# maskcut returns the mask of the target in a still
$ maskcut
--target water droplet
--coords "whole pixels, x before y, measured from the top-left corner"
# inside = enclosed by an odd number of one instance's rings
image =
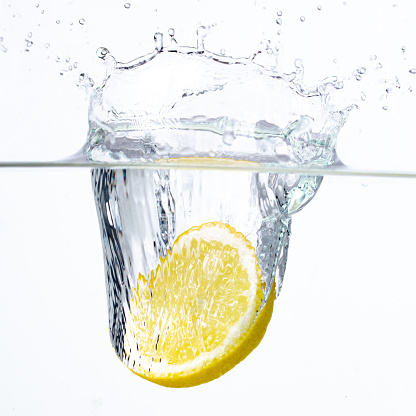
[[[379,62],[377,65],[376,69],[380,69],[383,68],[383,65]]]
[[[281,35],[282,31],[280,29],[278,32],[277,30],[277,35]]]
[[[337,59],[333,59],[333,63],[336,64],[337,64],[338,60],[337,62]]]
[[[170,28],[168,31],[169,36],[171,36],[173,38],[175,36],[175,32],[174,28]]]
[[[304,22],[305,21],[305,17],[303,16],[301,16],[300,19],[301,22]]]
[[[124,6],[127,10],[128,9],[131,7],[131,4],[129,3],[125,3]]]
[[[394,2],[393,7],[397,7],[397,3],[395,3]]]
[[[70,70],[71,72],[73,68],[70,64],[68,67],[69,72]]]
[[[358,74],[357,75],[356,73],[355,78],[357,81],[361,81],[362,80],[362,76]]]
[[[282,16],[282,11],[280,10],[277,11],[277,16],[280,16],[278,17]]]
[[[45,11],[43,10],[42,9],[41,14],[44,14]]]
[[[73,26],[73,22],[70,22],[70,26]]]
[[[388,106],[383,106],[382,109],[384,110],[388,110]]]
[[[282,19],[281,18],[277,18],[276,21],[277,24],[280,25],[282,24]]]
[[[79,19],[79,23],[80,25],[84,25],[85,24],[85,20],[86,19],[83,18]]]
[[[33,37],[32,36],[32,32],[29,32],[27,36],[29,38]]]
[[[36,8],[39,8],[39,4],[36,4]]]
[[[68,57],[64,60],[68,63],[70,62],[70,57]]]
[[[104,47],[101,47],[97,49],[96,53],[99,59],[105,59],[109,53],[110,53],[108,49]]]
[[[416,68],[412,68],[414,69],[410,69],[409,72],[409,73],[414,74],[416,74]]]
[[[223,134],[222,139],[224,143],[224,144],[228,145],[232,145],[235,139],[235,137],[232,131],[225,131]]]
[[[208,28],[205,26],[200,26],[197,30],[197,47],[198,51],[202,51],[205,49],[204,46],[204,40],[208,33]]]
[[[401,49],[404,54],[406,51],[406,46],[402,46],[402,47]]]
[[[363,91],[361,94],[361,100],[364,101],[366,100],[366,95]]]
[[[318,5],[317,8],[319,11],[322,10],[322,6],[320,5]]]
[[[408,90],[409,92],[413,92],[413,90],[412,86],[409,86]]]
[[[225,51],[226,50],[222,49],[221,48],[220,53],[223,57],[225,55]]]
[[[28,48],[32,46],[33,44],[33,42],[31,41],[27,41],[26,45]]]
[[[390,94],[393,90],[393,88],[391,87],[390,87],[386,88],[387,95],[388,94]]]
[[[56,24],[60,24],[60,20],[56,20]]]
[[[49,48],[50,46],[49,42],[48,44],[47,42],[45,45],[45,48]]]
[[[154,38],[155,48],[157,51],[161,51],[163,47],[163,34],[159,32],[157,32],[156,34],[155,32]]]
[[[73,65],[75,69],[76,68],[78,67],[78,63],[76,62],[75,61]]]
[[[369,57],[370,61],[375,61],[377,58],[377,56],[375,55],[370,55],[370,59]]]
[[[366,68],[362,67],[361,66],[358,70],[358,73],[362,75],[365,74],[366,70]]]

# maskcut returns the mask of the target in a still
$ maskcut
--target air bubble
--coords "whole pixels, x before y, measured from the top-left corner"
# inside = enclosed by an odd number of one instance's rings
[[[125,3],[124,6],[124,8],[129,9],[131,6],[131,4],[129,3]]]
[[[84,25],[85,23],[85,19],[81,18],[80,20],[79,18],[79,23],[80,25]]]

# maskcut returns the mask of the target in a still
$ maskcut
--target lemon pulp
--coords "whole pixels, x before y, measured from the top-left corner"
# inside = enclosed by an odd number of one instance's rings
[[[211,222],[190,229],[178,237],[165,258],[161,258],[159,267],[147,277],[139,275],[130,304],[130,311],[127,315],[124,348],[128,367],[138,375],[159,384],[172,387],[188,387],[211,381],[228,371],[244,358],[257,346],[264,334],[272,313],[274,296],[270,296],[266,306],[261,311],[263,296],[261,281],[261,271],[258,265],[255,250],[245,236],[230,226],[220,222]]]

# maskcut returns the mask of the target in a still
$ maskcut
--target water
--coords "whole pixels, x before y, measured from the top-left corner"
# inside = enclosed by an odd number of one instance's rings
[[[336,153],[336,138],[354,106],[338,109],[330,104],[330,94],[340,88],[336,78],[328,79],[309,89],[302,83],[303,67],[301,61],[296,60],[296,72],[281,75],[277,70],[276,57],[269,45],[246,59],[237,59],[209,52],[204,47],[204,28],[199,28],[197,48],[179,46],[174,38],[175,30],[170,28],[168,45],[164,45],[162,35],[156,32],[154,52],[126,64],[117,63],[105,47],[96,52],[109,68],[104,84],[92,90],[89,114],[89,135],[83,151],[89,161],[116,164],[120,161],[150,166],[154,169],[92,169],[92,180],[103,245],[111,341],[116,354],[132,370],[142,374],[145,362],[150,372],[154,362],[159,363],[158,355],[145,358],[142,348],[147,344],[157,345],[161,335],[149,330],[140,330],[141,335],[133,342],[128,335],[140,331],[131,327],[148,320],[146,312],[135,320],[130,317],[133,295],[139,275],[149,279],[172,250],[177,237],[192,228],[219,221],[234,228],[248,239],[254,248],[262,275],[263,305],[267,302],[274,282],[279,295],[286,268],[292,216],[314,198],[323,177],[297,174],[253,172],[241,169],[241,165],[272,163],[290,166],[306,165],[319,167],[341,164]],[[173,310],[149,312],[164,315],[151,318],[161,320],[160,327],[168,328]],[[174,168],[157,168],[173,162]]]
[[[231,191],[237,189],[242,192],[239,186],[242,183],[256,184],[250,189],[250,196],[259,207],[261,204],[275,204],[274,222],[279,225],[272,229],[270,236],[279,236],[272,241],[283,241],[285,249],[272,247],[271,250],[280,255],[280,261],[277,266],[271,261],[258,259],[262,262],[263,278],[265,282],[270,282],[270,276],[273,275],[273,266],[278,273],[276,277],[279,289],[284,275],[284,265],[287,259],[287,245],[290,236],[291,216],[305,205],[306,202],[312,200],[322,180],[320,174],[341,174],[348,171],[337,156],[341,153],[341,160],[349,164],[349,160],[342,156],[342,144],[348,142],[355,160],[361,159],[361,164],[355,164],[363,169],[354,171],[363,174],[364,168],[370,167],[375,158],[384,152],[385,157],[380,159],[383,163],[377,167],[386,168],[392,160],[397,159],[399,168],[411,173],[412,165],[411,137],[411,117],[408,117],[406,112],[394,110],[402,96],[412,96],[416,61],[411,57],[413,36],[404,36],[397,25],[394,24],[395,14],[405,5],[402,1],[399,4],[383,4],[378,11],[389,10],[389,24],[380,24],[383,27],[383,47],[369,43],[363,46],[376,31],[359,29],[368,26],[361,25],[354,19],[345,17],[345,21],[355,22],[354,27],[357,30],[352,30],[343,38],[345,42],[355,45],[357,49],[362,48],[366,54],[357,52],[356,59],[343,59],[343,52],[347,49],[334,30],[325,30],[332,35],[326,37],[337,40],[336,52],[327,61],[314,57],[326,74],[338,74],[340,68],[348,73],[346,77],[340,77],[340,81],[329,79],[328,87],[333,91],[328,95],[323,91],[311,97],[302,97],[296,90],[300,84],[299,92],[305,89],[301,82],[302,65],[295,65],[295,69],[286,72],[277,71],[275,67],[281,68],[289,62],[280,60],[280,63],[276,65],[276,55],[282,56],[282,46],[277,55],[272,48],[267,49],[266,45],[261,53],[256,55],[253,60],[251,57],[242,59],[231,59],[232,63],[225,63],[229,50],[226,38],[218,53],[210,54],[207,51],[209,48],[203,48],[204,52],[201,54],[201,41],[198,47],[191,49],[192,59],[201,63],[197,70],[204,74],[211,62],[218,58],[221,62],[218,63],[227,67],[222,73],[224,79],[241,77],[242,80],[247,74],[262,72],[266,77],[255,78],[256,85],[250,95],[240,96],[237,101],[228,101],[229,105],[226,105],[227,99],[220,98],[214,100],[219,111],[216,114],[207,114],[206,107],[201,105],[202,111],[179,119],[174,111],[168,112],[168,116],[161,120],[143,117],[145,126],[138,126],[131,116],[135,114],[134,103],[126,102],[126,106],[112,98],[122,98],[128,87],[123,85],[127,78],[125,73],[131,74],[132,85],[137,85],[133,69],[120,69],[121,67],[128,67],[117,62],[108,53],[103,61],[108,70],[108,81],[102,89],[104,93],[100,95],[100,77],[91,76],[90,66],[85,64],[76,53],[69,53],[64,47],[58,48],[53,36],[46,39],[40,36],[39,30],[33,27],[25,27],[21,32],[22,52],[29,58],[35,56],[40,44],[45,57],[47,52],[50,65],[54,65],[56,73],[62,76],[55,91],[59,91],[59,86],[65,85],[70,77],[75,77],[78,83],[78,74],[84,74],[79,84],[83,84],[86,79],[91,86],[89,76],[94,79],[98,89],[94,92],[96,100],[94,108],[96,119],[91,111],[89,141],[83,149],[82,158],[77,161],[90,163],[107,163],[114,167],[101,170],[101,169],[93,170],[93,183],[97,190],[97,203],[100,221],[103,223],[103,235],[108,236],[107,246],[104,246],[110,310],[110,327],[112,328],[113,345],[118,348],[118,353],[127,364],[127,358],[121,350],[123,333],[123,316],[127,309],[123,309],[129,297],[129,283],[135,284],[135,273],[138,273],[130,267],[127,261],[134,257],[124,255],[134,237],[126,237],[126,227],[122,225],[133,223],[133,229],[138,220],[132,212],[125,210],[119,200],[118,194],[126,196],[128,187],[131,186],[129,195],[146,195],[140,187],[145,183],[150,196],[157,199],[156,195],[161,195],[158,206],[156,203],[153,215],[156,215],[156,222],[151,232],[158,233],[161,242],[158,250],[158,255],[166,250],[179,232],[187,227],[184,223],[180,229],[176,220],[177,211],[172,211],[172,206],[178,207],[181,197],[177,182],[188,182],[189,188],[182,188],[188,200],[196,202],[190,195],[200,195],[199,183],[223,184],[226,178],[233,186],[224,188]],[[330,301],[324,313],[314,320],[310,311],[316,311],[318,306],[312,302],[306,307],[298,324],[305,321],[305,315],[310,315],[309,326],[305,325],[304,330],[307,334],[309,329],[315,333],[317,322],[322,322],[324,328],[320,334],[323,340],[327,331],[325,326],[325,316],[334,315],[332,325],[341,340],[345,326],[348,336],[339,346],[346,345],[350,339],[355,339],[356,329],[365,319],[369,303],[367,296],[374,301],[377,297],[371,298],[374,293],[374,285],[367,292],[362,291],[373,272],[372,268],[366,268],[367,273],[360,273],[360,264],[357,263],[357,252],[352,257],[344,253],[349,253],[351,248],[365,240],[365,232],[369,222],[363,221],[361,227],[356,225],[364,214],[371,220],[382,209],[375,198],[366,204],[363,201],[368,194],[359,182],[366,180],[362,178],[355,179],[358,183],[350,198],[343,198],[345,205],[348,201],[354,201],[351,208],[357,211],[355,222],[351,218],[351,209],[341,213],[344,206],[339,207],[339,216],[333,215],[333,224],[342,216],[343,232],[334,233],[330,243],[323,238],[320,240],[319,253],[313,256],[296,256],[289,259],[289,264],[305,263],[305,258],[309,258],[309,263],[295,276],[315,276],[313,282],[308,286],[309,293],[303,299],[319,298],[322,306],[327,296],[316,296],[320,287],[323,294],[328,286],[320,286],[319,280],[323,275],[319,271],[314,270],[315,261],[318,260],[320,271],[331,269],[331,273],[328,274],[326,284],[329,280],[332,285],[341,280],[350,282],[351,276],[355,276],[355,284],[343,284],[342,289],[333,294],[333,304]],[[346,361],[356,347],[356,361],[352,360],[350,367],[357,372],[348,373],[351,381],[349,392],[354,391],[357,408],[361,409],[362,401],[359,400],[360,390],[352,388],[357,373],[365,375],[357,381],[363,380],[361,394],[362,399],[368,385],[374,386],[374,405],[378,405],[381,395],[387,404],[386,408],[397,411],[396,401],[394,397],[400,397],[403,404],[411,396],[405,394],[409,387],[408,383],[389,385],[389,380],[405,380],[408,374],[405,370],[397,378],[390,375],[399,372],[397,363],[389,362],[388,357],[396,356],[386,345],[392,348],[392,344],[381,335],[386,333],[384,325],[388,326],[391,314],[386,313],[379,332],[380,342],[371,351],[368,349],[366,357],[368,358],[366,366],[356,364],[362,362],[363,356],[357,345],[370,345],[374,331],[377,331],[378,311],[384,312],[389,305],[389,293],[393,293],[397,300],[399,296],[397,284],[401,274],[396,273],[400,263],[404,264],[406,259],[390,261],[389,276],[395,275],[395,285],[388,284],[390,280],[386,278],[384,287],[389,287],[389,291],[386,290],[383,300],[387,302],[381,302],[375,307],[371,304],[373,315],[365,328],[362,328],[361,338],[368,342],[360,343],[351,342],[349,350],[347,347],[343,356]],[[54,13],[47,6],[43,14],[43,7],[37,8],[41,18],[52,18],[55,27],[74,34],[76,30],[84,29],[82,45],[95,49],[99,44],[107,45],[112,52],[117,42],[111,43],[102,36],[98,43],[92,40],[92,33],[94,33],[94,18],[83,13],[74,15],[71,19],[65,17],[65,13]],[[81,141],[86,136],[83,134],[77,134],[70,128],[61,129],[68,125],[68,120],[60,120],[58,134],[50,128],[44,129],[44,118],[35,116],[44,104],[36,99],[37,105],[29,111],[21,110],[32,122],[16,123],[13,120],[13,134],[5,134],[4,137],[36,137],[36,124],[41,126],[42,138],[51,135],[56,147],[69,136],[82,137]],[[167,30],[164,42],[166,45],[163,52],[160,49],[150,54],[156,56],[151,61],[142,62],[142,58],[139,59],[141,68],[151,68],[152,62],[159,71],[163,66],[178,65],[179,68],[188,67],[181,53],[174,52],[176,35],[180,40],[183,28],[179,28],[175,25],[176,31]],[[287,41],[294,21],[306,28],[317,27],[317,16],[304,10],[297,10],[294,17],[288,12],[288,8],[278,5],[284,10],[271,13],[269,9],[267,12],[275,23],[277,36]],[[171,166],[177,168],[176,157],[191,157],[234,158],[247,164],[236,167],[223,166],[221,173],[214,173],[213,170],[200,166],[199,162],[189,162],[190,170],[168,168]],[[301,344],[309,346],[303,350],[303,354],[299,354],[300,359],[295,362],[302,362],[303,367],[298,374],[305,375],[305,368],[314,360],[319,340],[315,337],[316,346],[308,338],[299,336],[297,343],[288,344],[284,359],[296,365],[296,363],[290,360],[290,351],[297,350]],[[341,87],[344,82],[342,90],[347,92],[353,83],[359,92],[360,110],[350,104],[358,102],[351,99],[346,105],[335,106],[331,110],[330,105],[338,86]],[[20,146],[21,141],[11,140],[5,148],[6,160],[33,160],[32,146]],[[356,296],[362,296],[361,315],[356,319],[355,326],[350,324],[350,312],[345,313],[344,326],[340,327],[337,320],[337,305],[334,304],[340,299],[345,303],[346,312],[350,307],[352,313],[356,310]],[[336,376],[325,368],[325,364],[329,364],[323,353],[320,361],[316,360],[313,374],[328,374],[327,380],[335,380],[327,386],[330,391],[334,384],[340,384],[338,375],[349,366],[342,367]],[[0,38],[0,56],[6,60],[13,53],[14,48],[10,33],[1,28],[3,31]],[[262,101],[254,99],[252,103],[250,97],[256,97],[256,88],[259,86],[259,91],[263,91],[257,95],[260,96],[270,88],[277,93],[272,95],[289,97],[278,102],[266,102],[263,107],[255,105]],[[345,196],[345,182],[332,182],[332,194],[326,200],[327,204],[320,208],[326,211],[328,207],[332,207],[338,191],[341,196]],[[154,253],[147,254],[138,258],[144,263],[139,266],[147,272],[155,267],[159,258]],[[255,117],[252,120],[240,111],[240,99],[241,107],[251,105],[250,110],[257,114],[255,110],[261,107],[263,114],[272,114],[270,117]],[[400,181],[391,185],[389,188],[395,194],[409,195],[412,184],[408,182],[402,187]],[[395,243],[392,246],[398,259],[401,252],[398,247],[410,240],[400,234],[400,237],[395,238],[389,234],[389,240]],[[131,39],[136,39],[139,43],[145,36],[132,36],[129,32],[129,42],[125,42],[128,53],[124,53],[124,57],[136,56]],[[292,409],[293,403],[297,406],[299,401],[295,401],[299,391],[313,391],[308,389],[316,380],[311,380],[312,383],[305,383],[304,389],[298,387],[297,383],[292,384],[293,391],[296,391],[296,396],[287,404]],[[340,250],[340,234],[343,241],[348,226],[345,225],[351,222],[351,229],[357,228],[352,235],[350,243]],[[347,272],[343,279],[341,279],[339,264],[343,262],[343,257],[338,256],[342,251],[347,258],[344,267],[353,264],[349,277]],[[353,394],[348,394],[348,400],[344,400],[345,385],[338,386],[337,397],[343,397],[338,402],[339,406],[354,400]],[[136,3],[120,3],[119,7],[125,14],[136,10],[143,14]],[[390,65],[394,62],[385,52],[391,49],[400,53],[400,61],[403,65],[400,67]],[[150,93],[145,99],[150,101],[139,103],[139,108],[155,104],[155,113],[161,110],[156,99]],[[243,221],[233,219],[230,213],[227,218],[224,218],[226,208],[219,215],[223,221],[235,224],[240,229],[244,229]],[[180,97],[171,102],[180,107],[181,110],[186,109],[186,99],[194,97],[187,92],[185,97]],[[287,117],[286,102],[296,101],[296,110],[292,120]],[[327,244],[331,244],[339,262],[330,266],[330,256],[325,248]],[[260,241],[268,242],[268,233],[263,240],[251,236],[250,240],[258,248],[258,257],[262,254]],[[329,352],[339,350],[332,347],[336,337],[329,337],[325,344],[321,344],[321,351],[327,346]],[[316,13],[324,15],[332,5],[324,3],[323,5],[314,6]],[[310,237],[311,232],[305,219],[301,224],[305,227],[296,229],[296,236],[301,235],[300,230]],[[203,210],[192,208],[192,212],[197,212],[202,218],[193,218],[192,224],[199,224],[201,221],[209,221],[208,217],[203,219]],[[134,171],[131,168],[125,171],[121,168],[123,164],[137,167],[148,167],[154,171]],[[290,383],[290,378],[294,374],[293,367],[286,374],[289,376],[281,378],[282,389]],[[317,236],[329,231],[323,220],[315,229]],[[318,169],[327,169],[318,174],[311,172],[306,176],[299,173],[309,169],[310,164]],[[390,325],[397,341],[406,331],[397,331],[397,325]],[[19,19],[19,10],[13,5],[10,16],[17,21]],[[151,88],[166,78],[164,74],[150,83],[151,92],[155,88]],[[367,235],[368,241],[374,240],[373,234],[379,230],[379,223]],[[313,41],[310,44],[323,46],[314,55],[319,55],[320,52],[328,49],[325,47],[327,44]],[[397,350],[403,352],[403,345],[411,345],[411,339],[406,342],[397,342]],[[375,117],[367,117],[366,108],[377,108],[379,111],[374,111]],[[381,246],[372,263],[376,268],[379,264],[379,253],[384,249]],[[297,48],[289,48],[297,57],[304,57],[304,54]],[[357,14],[356,19],[366,21],[370,25],[377,19],[372,19],[367,16],[367,20]],[[283,120],[272,119],[274,111],[285,115]],[[52,124],[56,117],[46,111],[42,112]],[[394,227],[393,231],[412,229],[407,222],[402,227]],[[18,152],[12,153],[13,157],[8,156],[8,149],[16,146],[20,148]],[[340,5],[347,14],[353,1]],[[408,362],[400,367],[403,369],[413,362],[411,352],[408,355]],[[105,22],[98,22],[112,36],[114,35],[108,28],[112,25],[106,25]],[[286,332],[286,341],[292,339],[293,327]],[[331,363],[339,366],[341,360],[335,354]],[[4,123],[7,132],[7,123],[15,118],[8,117],[5,111]],[[360,31],[362,42],[354,42],[353,37]],[[401,296],[410,282],[403,279]],[[345,141],[340,143],[338,136],[348,131]],[[313,239],[305,251],[318,247]],[[207,88],[211,92],[212,84],[202,85],[200,92]],[[360,134],[351,133],[351,126],[357,126]],[[385,351],[385,356],[382,353],[378,362],[374,357],[379,351]],[[276,229],[278,227],[286,233],[281,239]],[[309,38],[299,35],[299,39],[302,39],[302,44],[308,46],[308,42],[304,41]],[[174,80],[174,93],[183,91],[181,89],[175,90],[177,85],[183,85]],[[160,24],[158,30],[169,28],[172,22],[169,25]],[[15,100],[25,105],[28,101],[16,97]],[[118,104],[114,107],[114,111],[105,99],[110,98],[109,102]],[[153,6],[155,15],[162,9],[159,6]],[[385,387],[377,384],[377,380],[385,380]],[[305,71],[309,71],[311,64],[306,60]],[[222,90],[215,90],[215,95],[217,97],[223,94]],[[164,222],[166,212],[170,219],[167,225]],[[240,72],[234,68],[243,65],[245,69]],[[19,71],[19,65],[12,65],[13,71]],[[39,82],[39,79],[29,79],[33,85]],[[117,309],[117,298],[124,304]],[[373,82],[378,88],[369,88],[369,83]],[[378,373],[379,368],[387,369],[384,374]],[[30,130],[26,133],[20,133],[25,126]],[[39,159],[45,160],[46,148]],[[290,174],[276,173],[277,171],[290,171]],[[364,403],[371,401],[368,395],[364,398]],[[360,252],[368,252],[364,244]],[[226,111],[216,104],[225,104]],[[137,210],[136,202],[128,201]],[[412,105],[408,106],[409,113],[415,108]],[[118,280],[123,283],[119,287],[114,282]],[[71,127],[77,124],[74,120],[70,120]],[[310,38],[314,36],[315,31],[309,31]],[[213,149],[206,143],[216,143]],[[387,394],[379,395],[378,393],[384,389]],[[77,162],[74,158],[68,164],[75,164]],[[328,411],[328,414],[336,413],[336,409]],[[277,344],[274,344],[272,353],[280,350],[274,348]],[[329,103],[321,98],[330,97]],[[63,156],[66,156],[70,151],[64,150]],[[108,90],[114,89],[115,97]],[[159,169],[157,163],[163,165],[163,169]],[[269,169],[275,173],[263,173]],[[386,236],[380,233],[380,241]],[[291,253],[293,249],[294,238],[291,243]],[[122,273],[128,273],[128,281]],[[296,305],[296,297],[290,298]],[[328,408],[330,402],[323,400]],[[231,117],[229,111],[236,110]],[[45,27],[45,20],[39,22]],[[175,196],[169,199],[169,192]],[[270,360],[269,354],[268,363],[279,360]],[[373,360],[373,367],[367,365]],[[276,385],[274,378],[270,385]],[[155,31],[147,30],[147,35]],[[77,70],[77,60],[81,62]],[[203,203],[210,198],[202,198]],[[210,218],[218,218],[213,213]],[[379,270],[380,276],[385,268]],[[411,316],[408,313],[403,314],[405,317]],[[51,98],[55,105],[58,101]],[[403,269],[402,276],[408,271]],[[10,97],[10,93],[6,93],[4,96]],[[98,101],[104,97],[104,103]],[[198,171],[191,170],[199,166]],[[293,320],[287,325],[293,326]],[[172,49],[169,56],[167,49]],[[213,192],[218,192],[219,185]],[[300,284],[297,289],[303,290]],[[315,26],[307,26],[315,22]],[[119,52],[115,56],[123,56]],[[381,199],[384,191],[380,191]],[[260,228],[263,220],[259,220]],[[345,296],[345,288],[349,296]],[[402,386],[399,393],[398,385]],[[71,61],[66,60],[71,55]],[[366,152],[366,149],[371,149],[371,152]],[[233,172],[247,170],[248,172]],[[165,190],[175,189],[175,192]],[[347,299],[352,299],[349,305]],[[302,304],[297,304],[299,310]],[[365,7],[360,3],[359,8]],[[70,119],[77,118],[71,115]],[[275,397],[274,393],[268,396]],[[395,396],[389,401],[392,394]],[[237,90],[239,85],[234,85]],[[19,91],[14,91],[19,96]],[[154,240],[149,240],[152,245]],[[2,77],[10,80],[10,77]],[[69,110],[67,114],[73,114]],[[401,188],[403,192],[397,192]],[[120,214],[120,206],[123,215]],[[25,344],[25,340],[22,341],[22,345]],[[100,197],[101,192],[105,195]],[[115,324],[114,330],[111,325]],[[168,46],[170,40],[172,45]],[[121,96],[117,97],[119,91]],[[315,402],[317,408],[320,406]],[[274,74],[270,76],[270,71]],[[65,113],[64,109],[60,113]],[[383,171],[388,173],[388,169]],[[309,209],[305,211],[309,214]],[[404,222],[403,218],[398,218]],[[379,278],[375,284],[379,283]],[[372,206],[371,210],[367,207]],[[281,367],[276,368],[280,371]],[[317,209],[314,212],[316,216]],[[319,393],[315,397],[319,397]]]

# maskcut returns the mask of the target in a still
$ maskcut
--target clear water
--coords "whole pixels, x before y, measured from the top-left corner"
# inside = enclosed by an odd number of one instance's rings
[[[88,141],[82,150],[89,161],[116,164],[120,161],[154,167],[151,169],[124,169],[108,168],[92,169],[92,180],[103,245],[109,313],[109,322],[112,344],[120,359],[132,369],[140,353],[140,341],[125,349],[129,321],[130,304],[138,276],[150,276],[167,255],[177,237],[192,227],[216,221],[228,224],[245,235],[255,249],[262,276],[264,298],[267,302],[274,280],[279,294],[283,281],[288,253],[292,216],[312,200],[322,181],[322,176],[281,173],[254,172],[243,169],[247,164],[256,166],[266,163],[294,166],[304,165],[322,167],[341,164],[336,155],[336,138],[354,106],[338,109],[329,104],[330,93],[340,87],[335,79],[329,79],[310,89],[302,84],[302,64],[297,62],[297,73],[279,74],[276,69],[276,58],[270,50],[259,51],[247,59],[235,59],[204,50],[203,38],[198,38],[198,48],[179,47],[171,30],[169,44],[164,47],[161,33],[155,34],[155,51],[127,64],[118,64],[105,48],[97,52],[110,68],[103,85],[92,91],[89,115],[90,127]]]

